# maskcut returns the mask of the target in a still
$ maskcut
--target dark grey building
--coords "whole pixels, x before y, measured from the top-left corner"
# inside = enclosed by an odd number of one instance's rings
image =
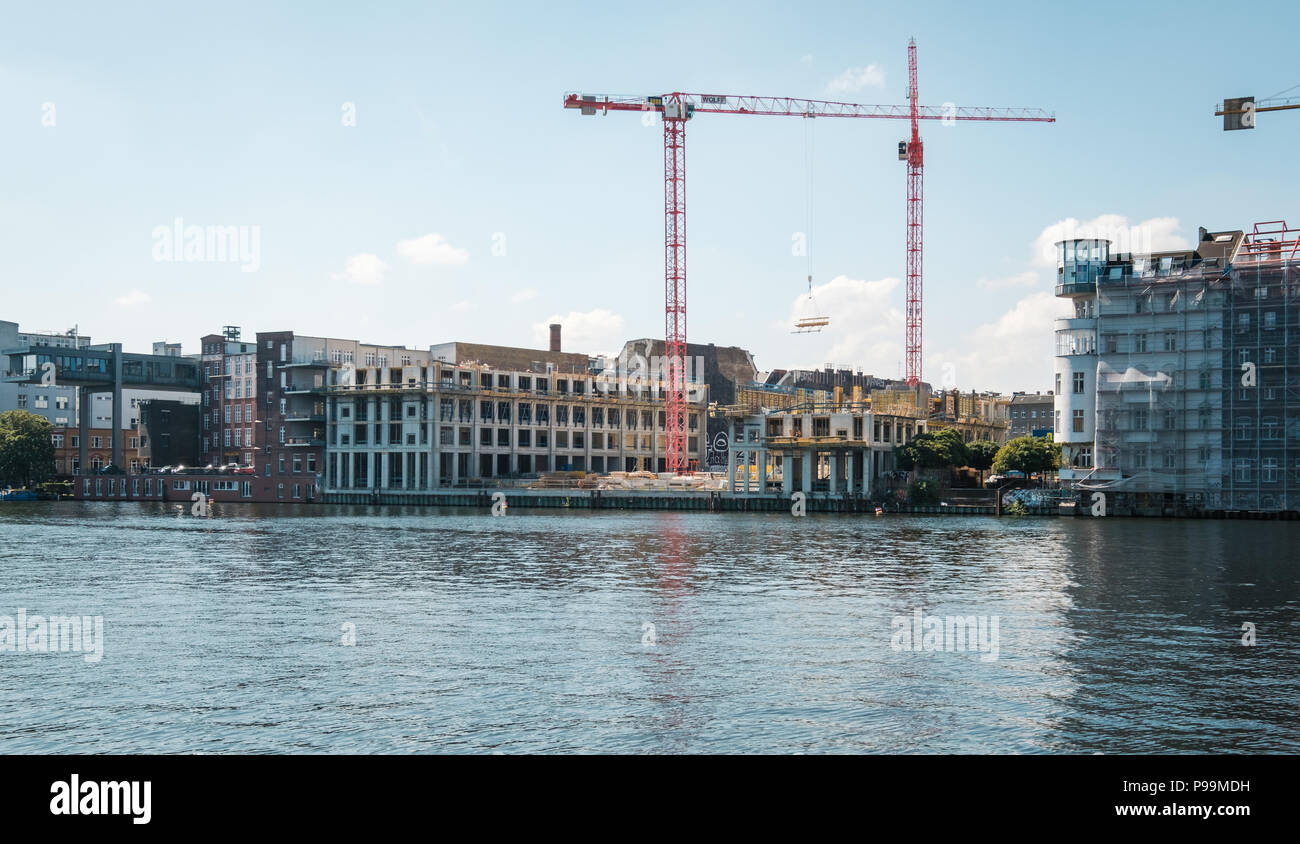
[[[151,399],[142,401],[138,404],[138,419],[139,455],[143,465],[155,467],[168,466],[182,466],[193,467],[199,464],[201,428],[200,424],[201,408],[196,404],[170,400]]]

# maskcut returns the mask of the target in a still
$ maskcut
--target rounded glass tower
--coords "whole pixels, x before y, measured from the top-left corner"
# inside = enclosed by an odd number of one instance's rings
[[[1057,242],[1057,267],[1056,296],[1072,301],[1073,316],[1055,320],[1055,369],[1054,438],[1062,447],[1064,467],[1059,471],[1062,481],[1078,480],[1092,473],[1096,451],[1095,436],[1096,410],[1098,281],[1106,271],[1110,253],[1111,241],[1102,239],[1076,239]]]

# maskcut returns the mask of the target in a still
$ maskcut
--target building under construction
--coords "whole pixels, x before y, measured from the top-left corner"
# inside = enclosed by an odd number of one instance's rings
[[[1251,231],[1200,232],[1195,248],[1142,255],[1110,253],[1111,241],[1093,238],[1058,242],[1057,296],[1073,302],[1073,315],[1056,321],[1054,433],[1063,446],[1062,480],[1087,492],[1105,492],[1110,511],[1170,514],[1229,511],[1300,511],[1300,251],[1300,231],[1281,222],[1256,224]]]

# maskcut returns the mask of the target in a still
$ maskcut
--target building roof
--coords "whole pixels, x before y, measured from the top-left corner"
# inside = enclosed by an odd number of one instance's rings
[[[544,371],[547,363],[553,364],[555,371],[563,373],[589,373],[589,357],[585,354],[513,347],[453,341],[429,347],[436,359],[442,359],[458,365],[478,364],[497,369],[513,371]]]
[[[1055,400],[1054,392],[1050,392],[1045,393],[1023,394],[1014,394],[1011,398],[1011,404],[1015,405],[1022,404],[1053,404]]]

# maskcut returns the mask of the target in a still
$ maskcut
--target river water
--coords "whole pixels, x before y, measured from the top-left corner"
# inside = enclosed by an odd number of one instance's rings
[[[1143,753],[1300,751],[1300,524],[1278,522],[747,514],[514,510],[499,518],[482,511],[428,508],[225,505],[206,519],[161,503],[0,503],[0,616],[103,616],[102,655],[6,649],[0,630],[0,753],[413,752]],[[985,639],[938,651],[900,638],[918,612],[924,617],[977,616]],[[1255,645],[1243,645],[1243,623],[1254,624]]]

